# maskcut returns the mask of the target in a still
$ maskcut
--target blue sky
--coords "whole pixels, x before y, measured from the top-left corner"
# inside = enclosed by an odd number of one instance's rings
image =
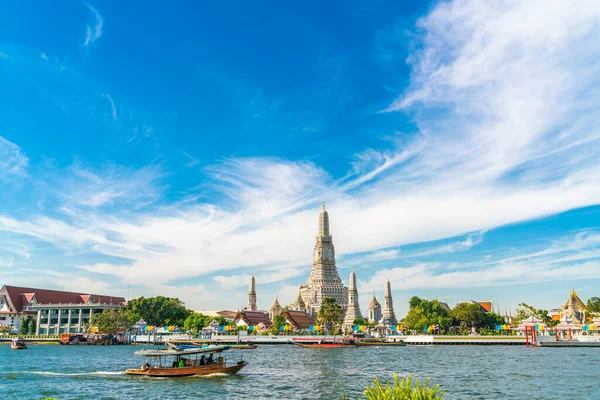
[[[600,49],[597,45],[599,5],[523,2],[488,4],[464,0],[447,2],[353,2],[305,3],[296,7],[273,2],[238,4],[135,2],[116,5],[109,2],[7,3],[0,4],[0,265],[3,283],[113,294],[178,296],[194,309],[243,308],[250,274],[257,275],[259,307],[268,308],[277,293],[282,303],[294,301],[297,285],[308,278],[321,201],[329,208],[340,273],[346,282],[351,268],[357,273],[361,305],[365,310],[372,292],[382,296],[384,280],[390,278],[399,314],[403,315],[412,294],[454,303],[466,299],[493,300],[502,311],[523,301],[542,307],[558,307],[573,286],[584,299],[600,293],[600,162],[599,129]]]

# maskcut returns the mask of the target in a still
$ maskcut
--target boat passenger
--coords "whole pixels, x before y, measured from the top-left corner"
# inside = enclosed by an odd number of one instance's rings
[[[200,365],[205,365],[206,363],[206,359],[205,355],[202,355],[200,359]]]
[[[180,359],[178,365],[179,368],[183,368],[185,365],[185,364],[183,360],[184,359]]]
[[[207,363],[208,364],[213,364],[214,362],[213,354],[211,353],[208,358]]]

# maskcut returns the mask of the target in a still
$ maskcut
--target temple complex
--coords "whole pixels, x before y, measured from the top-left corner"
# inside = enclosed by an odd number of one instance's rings
[[[348,289],[343,284],[340,278],[336,267],[335,252],[329,227],[329,217],[324,203],[319,218],[319,229],[314,250],[313,259],[313,267],[306,285],[300,285],[300,294],[307,308],[307,311],[312,314],[318,312],[322,299],[327,298],[333,298],[346,310],[348,298]]]
[[[375,294],[373,294],[373,297],[371,302],[369,305],[368,318],[368,322],[371,323],[376,323],[382,319],[381,305],[380,304],[377,300]]]
[[[362,319],[362,315],[360,310],[358,298],[358,293],[356,283],[356,276],[353,270],[350,274],[350,280],[348,292],[348,303],[344,321],[343,327],[347,329],[351,329],[354,324],[354,319]]]
[[[572,291],[567,302],[563,305],[561,312],[560,320],[568,320],[575,324],[581,324],[585,323],[585,312],[588,311],[587,307],[581,300],[577,295],[573,288]]]
[[[388,324],[391,326],[396,325],[397,321],[394,311],[393,306],[393,302],[391,292],[391,287],[390,283],[388,279],[386,279],[386,283],[384,296],[384,300],[383,319],[388,321]]]
[[[250,280],[248,296],[248,304],[246,308],[247,310],[252,311],[256,311],[257,309],[256,285],[256,284],[254,275],[253,274]]]

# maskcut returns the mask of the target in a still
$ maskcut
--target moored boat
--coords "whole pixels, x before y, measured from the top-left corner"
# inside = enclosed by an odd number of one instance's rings
[[[332,348],[358,348],[358,343],[353,340],[343,339],[338,341],[332,341],[320,340],[316,342],[311,343],[294,341],[294,343],[300,347],[305,348],[319,348],[323,349]]]
[[[405,342],[399,341],[391,341],[379,340],[375,339],[377,340],[362,340],[358,341],[358,345],[361,347],[366,346],[406,346]]]
[[[227,346],[216,346],[208,348],[180,349],[174,349],[144,350],[134,353],[142,356],[147,359],[140,368],[133,368],[125,370],[125,373],[131,375],[139,375],[151,377],[185,377],[215,374],[220,374],[233,375],[246,366],[246,362],[241,359],[236,362],[229,362],[222,352],[230,348]],[[205,354],[209,354],[208,358]]]
[[[19,337],[15,338],[11,341],[11,349],[22,350],[27,348],[25,341],[21,338],[17,338]]]

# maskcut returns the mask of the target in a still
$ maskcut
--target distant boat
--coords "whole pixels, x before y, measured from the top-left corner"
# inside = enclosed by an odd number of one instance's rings
[[[363,339],[359,341],[358,342],[358,343],[360,347],[367,346],[406,346],[405,342],[399,341],[389,341],[377,339]]]
[[[160,377],[164,378],[173,377],[183,377],[198,376],[214,374],[220,374],[233,375],[243,368],[247,363],[241,359],[237,362],[229,363],[221,353],[230,348],[227,346],[213,346],[215,347],[188,349],[166,349],[139,351],[134,354],[147,358],[144,364],[139,368],[126,369],[125,373],[131,375],[139,375],[151,377]],[[209,354],[208,358],[205,354]]]
[[[15,338],[11,341],[11,349],[20,350],[26,349],[27,347],[25,341],[21,338],[17,338],[19,337]]]
[[[334,340],[320,340],[312,343],[295,341],[293,342],[298,346],[304,348],[319,348],[323,349],[332,348],[356,348],[359,346],[357,342],[353,340],[343,339],[338,341]]]

